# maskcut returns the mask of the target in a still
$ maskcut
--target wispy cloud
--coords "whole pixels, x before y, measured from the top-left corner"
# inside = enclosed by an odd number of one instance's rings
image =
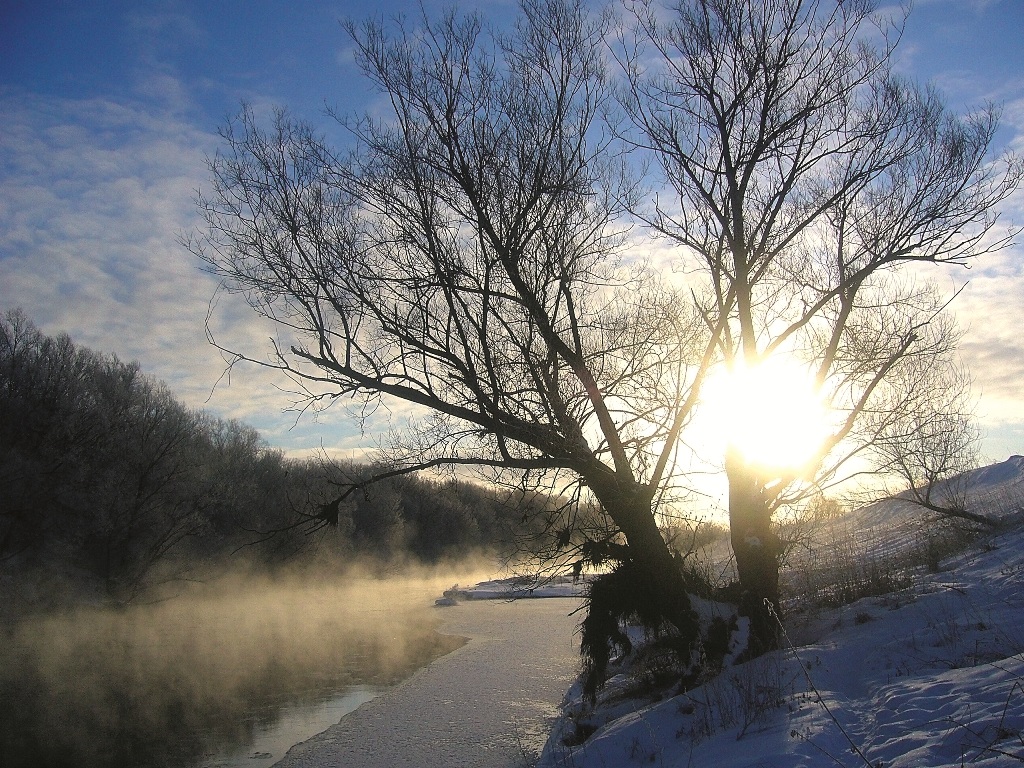
[[[280,390],[288,382],[253,365],[224,379],[225,362],[206,339],[205,322],[216,282],[178,242],[178,236],[198,225],[193,191],[207,183],[205,157],[216,148],[216,137],[193,127],[173,110],[155,112],[152,107],[101,99],[68,100],[7,91],[0,99],[0,310],[21,306],[46,333],[68,332],[77,343],[141,363],[145,371],[168,382],[174,392],[189,405],[255,424],[273,443],[295,450],[319,446],[318,431],[329,432],[326,443],[340,450],[357,451],[358,431],[351,417],[341,411],[323,416],[318,424],[308,417],[294,430],[295,414],[282,413],[294,400]],[[251,311],[229,304],[220,306],[221,341],[252,352],[266,350],[269,330],[256,323]]]
[[[186,82],[181,52],[211,45],[215,35],[187,16],[149,11],[131,14],[125,27],[136,52],[151,51],[134,59],[129,88],[116,88],[117,97],[71,99],[39,95],[16,89],[0,90],[0,310],[20,305],[48,334],[66,330],[78,343],[140,361],[146,371],[166,381],[185,403],[253,423],[275,444],[300,453],[323,444],[333,452],[357,456],[373,439],[361,437],[354,417],[342,407],[295,423],[295,414],[282,412],[293,402],[286,379],[251,365],[238,368],[224,379],[225,361],[206,340],[205,321],[216,283],[176,241],[199,223],[192,199],[195,189],[209,184],[204,157],[218,148],[212,122],[193,117],[197,100],[217,101],[217,117],[233,110],[242,94],[257,106],[289,100],[301,115],[316,115],[323,97],[332,103],[333,87],[361,99],[351,107],[378,113],[363,85],[356,89],[351,44],[340,31],[330,41],[335,71],[295,105],[294,91],[309,80],[281,80],[202,71]],[[981,394],[980,415],[1000,446],[1024,434],[1024,401],[1019,392],[1024,376],[1024,245],[983,259],[972,272],[953,278],[972,282],[953,309],[967,329],[962,350]],[[957,65],[941,74],[943,87],[976,104],[987,97],[1005,102],[1003,136],[1019,150],[1024,149],[1024,102],[1019,79],[982,78]],[[218,305],[214,323],[220,342],[258,357],[267,354],[273,329],[258,322],[251,311],[227,297]],[[381,433],[388,423],[403,424],[408,412],[380,410],[371,417],[366,435]],[[1019,0],[974,0],[963,13],[1014,11]],[[1024,225],[1024,194],[1019,194],[1005,206],[1008,219]],[[953,0],[922,0],[919,10],[953,10]],[[905,49],[905,65],[911,69],[926,50]],[[482,3],[489,13],[507,6],[507,0]]]

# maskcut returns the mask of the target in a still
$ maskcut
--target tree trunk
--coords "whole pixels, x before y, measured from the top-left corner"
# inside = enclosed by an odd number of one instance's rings
[[[642,574],[648,594],[637,599],[650,599],[659,608],[659,613],[677,629],[684,643],[692,643],[700,637],[700,626],[692,608],[682,572],[662,536],[653,513],[649,490],[634,484],[624,490],[612,481],[608,485],[593,489],[607,512],[625,536],[632,561]]]
[[[944,516],[963,520],[987,527],[991,529],[996,527],[996,522],[988,517],[977,513],[970,512],[964,508],[965,504],[956,502],[945,505],[932,502],[925,497],[920,497],[915,494],[910,500],[928,510]],[[893,498],[901,498],[897,496]]]
[[[740,587],[739,612],[750,619],[750,639],[746,654],[751,657],[777,648],[779,643],[779,628],[776,616],[779,604],[779,557],[781,553],[781,541],[771,528],[771,511],[763,493],[763,484],[757,473],[738,456],[730,455],[726,463],[726,471],[729,484],[729,509],[731,541],[736,561]]]

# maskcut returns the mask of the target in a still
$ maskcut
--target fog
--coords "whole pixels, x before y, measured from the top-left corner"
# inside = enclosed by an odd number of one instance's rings
[[[391,685],[433,659],[459,647],[465,640],[436,633],[440,617],[432,600],[459,579],[452,571],[382,578],[351,572],[340,578],[293,577],[271,580],[265,577],[237,576],[191,590],[191,594],[161,603],[120,609],[84,608],[57,614],[24,618],[3,630],[0,639],[0,708],[0,764],[12,768],[23,766],[189,766],[226,749],[245,747],[257,725],[279,717],[281,706],[322,701],[349,685]],[[460,572],[462,584],[471,580],[467,569]]]

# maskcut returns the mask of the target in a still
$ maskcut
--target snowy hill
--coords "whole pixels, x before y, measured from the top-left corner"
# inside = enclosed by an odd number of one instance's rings
[[[1019,512],[1024,496],[1024,456],[1014,455],[1003,461],[956,476],[939,485],[936,490],[941,497],[941,485],[946,485],[963,491],[969,510],[981,513],[996,519]],[[851,513],[858,528],[869,528],[876,525],[889,525],[903,521],[908,517],[921,518],[921,508],[900,496],[867,505]]]
[[[562,719],[548,743],[540,766],[586,768],[639,765],[723,767],[876,766],[888,768],[1020,765],[1024,757],[1024,528],[1014,515],[1024,494],[1024,456],[973,472],[971,487],[975,500],[987,500],[988,508],[978,510],[1006,520],[1002,531],[969,543],[962,536],[957,552],[936,562],[934,568],[905,566],[895,579],[868,584],[876,593],[849,602],[823,590],[818,603],[791,607],[787,625],[790,641],[786,649],[731,669],[684,694],[660,691],[650,683],[650,672],[623,667],[603,692],[593,712],[584,705],[577,685],[567,696]],[[883,558],[907,551],[899,546],[909,512],[889,507],[853,519],[875,525],[874,536],[888,526],[888,540],[877,539],[883,553],[867,551],[865,538],[846,544],[853,558]],[[790,578],[799,582],[800,570],[791,567]]]
[[[968,487],[978,492],[996,485],[1020,485],[1024,480],[1024,456],[1013,455],[1005,461],[981,468],[969,474],[967,481]]]

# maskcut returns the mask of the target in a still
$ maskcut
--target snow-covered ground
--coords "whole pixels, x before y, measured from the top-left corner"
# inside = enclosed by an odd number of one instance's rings
[[[698,688],[679,695],[657,694],[649,684],[645,698],[643,675],[627,669],[608,683],[593,712],[583,703],[578,684],[571,689],[564,704],[564,714],[549,741],[539,766],[585,768],[649,765],[671,768],[843,766],[871,766],[875,768],[1020,765],[1024,760],[1024,528],[1019,527],[984,539],[942,562],[938,573],[916,572],[912,582],[895,593],[869,597],[833,610],[820,608],[792,616],[788,624],[792,642],[787,649],[727,670]]]
[[[976,497],[1005,522],[1000,534],[982,537],[942,560],[934,572],[921,567],[877,573],[865,566],[853,579],[879,579],[869,589],[891,582],[898,588],[832,608],[805,599],[787,605],[787,648],[727,670],[684,694],[653,683],[659,672],[656,656],[642,666],[624,658],[593,708],[584,703],[578,681],[578,616],[569,615],[579,600],[506,600],[510,597],[578,597],[580,587],[569,580],[532,591],[509,579],[450,589],[438,602],[447,617],[443,630],[474,638],[465,647],[432,663],[402,684],[358,709],[324,733],[292,749],[280,768],[331,766],[462,766],[466,768],[614,768],[646,764],[668,768],[793,768],[820,766],[887,768],[941,768],[1018,765],[1024,762],[1024,529],[1016,499],[1024,499],[1024,458],[1016,457],[981,471]],[[795,594],[811,582],[806,573],[848,568],[866,559],[891,560],[911,555],[920,545],[921,511],[901,504],[868,507],[828,524],[805,555],[796,554],[787,576]],[[825,590],[813,592],[816,599],[838,596]],[[544,743],[539,760],[529,758]],[[560,710],[555,703],[568,687]]]

